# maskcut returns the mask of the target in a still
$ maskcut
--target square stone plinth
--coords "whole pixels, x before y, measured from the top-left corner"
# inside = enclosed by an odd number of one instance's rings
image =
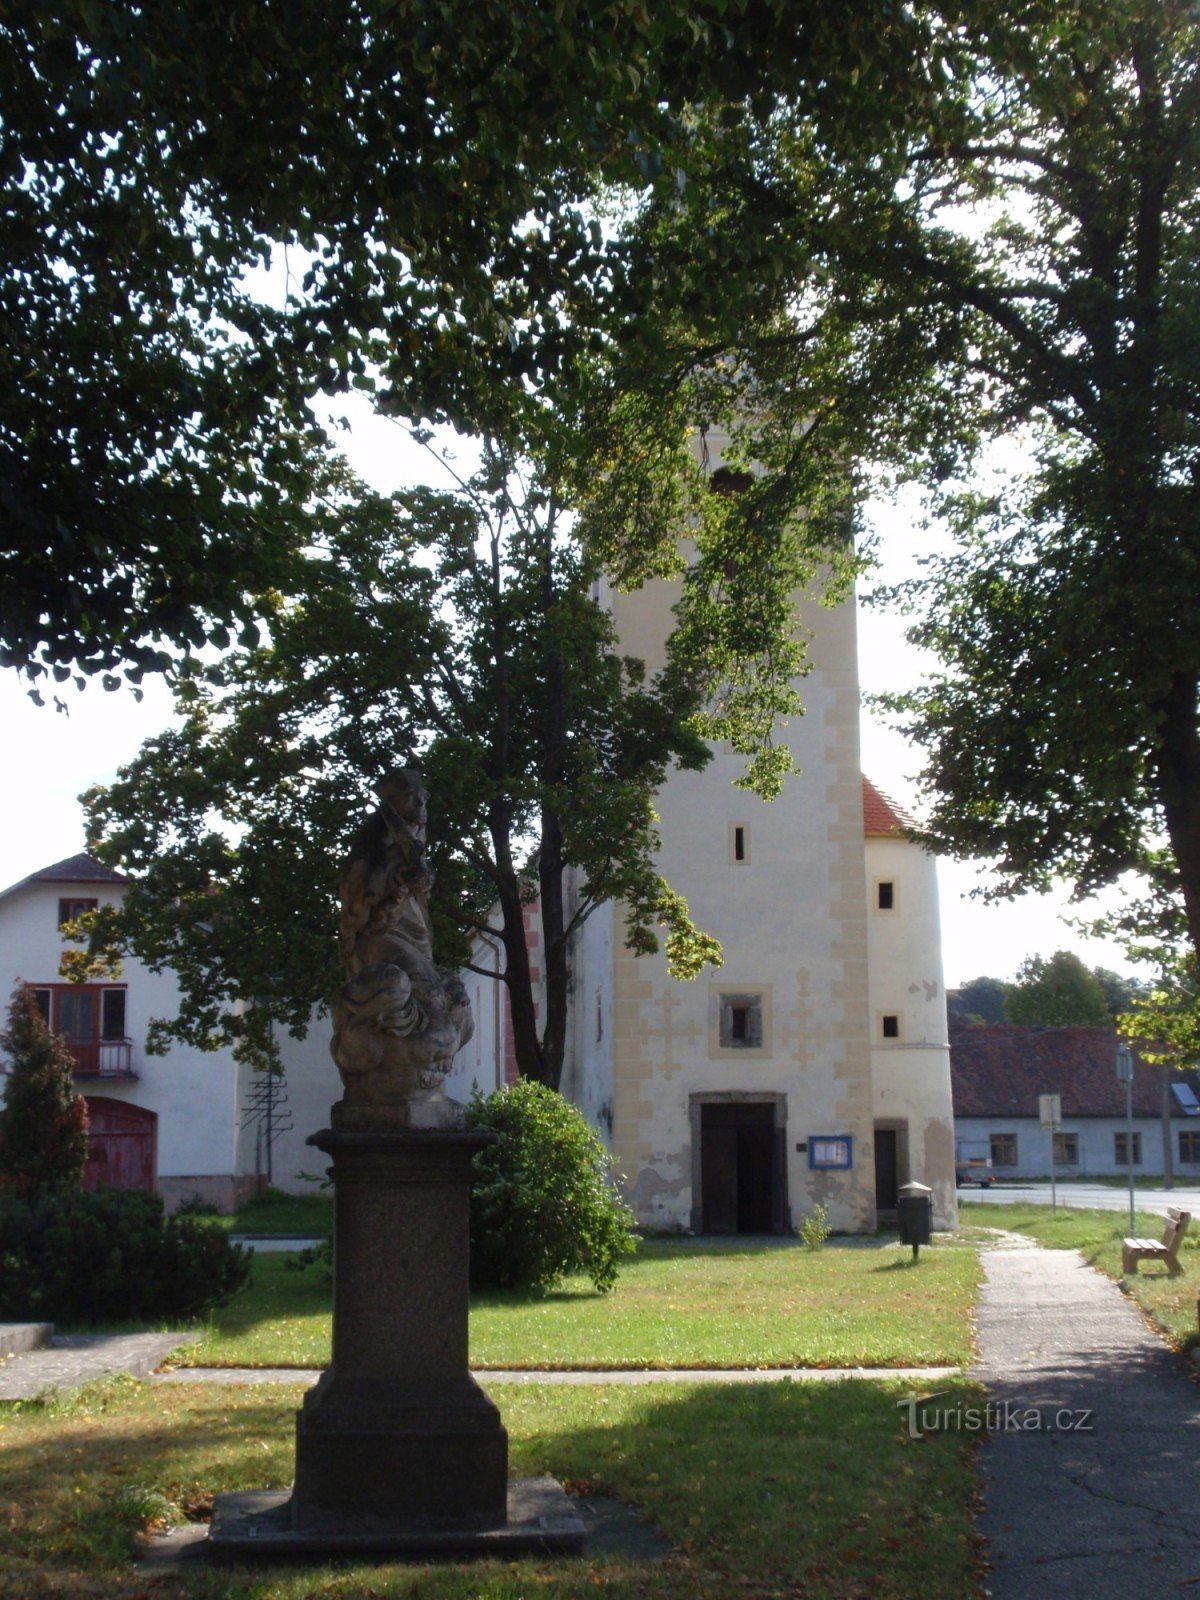
[[[509,1481],[507,1519],[490,1526],[454,1527],[452,1519],[414,1519],[392,1529],[349,1518],[343,1527],[313,1531],[293,1529],[289,1491],[245,1491],[216,1496],[207,1546],[210,1560],[234,1562],[287,1558],[322,1560],[335,1555],[420,1561],[433,1559],[507,1557],[524,1554],[577,1555],[584,1550],[585,1526],[562,1487],[550,1477]]]

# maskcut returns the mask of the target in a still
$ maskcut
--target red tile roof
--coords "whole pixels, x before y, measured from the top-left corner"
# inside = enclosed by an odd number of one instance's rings
[[[907,813],[881,791],[864,775],[862,781],[864,832],[866,836],[879,836],[888,837],[901,836],[919,829],[919,824]]]
[[[126,877],[105,866],[88,853],[82,852],[34,872],[1,892],[4,896],[33,882],[81,883],[100,883],[123,884],[129,881]]]
[[[1063,1118],[1124,1117],[1125,1092],[1115,1073],[1117,1035],[1108,1027],[1035,1028],[1005,1024],[972,1026],[951,1018],[951,1059],[953,1107],[956,1117],[1038,1117],[1038,1095],[1052,1093],[1061,1095]],[[1143,1063],[1134,1052],[1133,1111],[1137,1117],[1160,1117],[1162,1096],[1159,1066]],[[1200,1092],[1200,1081],[1194,1072],[1174,1073],[1171,1082],[1184,1082]],[[1185,1115],[1172,1095],[1172,1116]]]

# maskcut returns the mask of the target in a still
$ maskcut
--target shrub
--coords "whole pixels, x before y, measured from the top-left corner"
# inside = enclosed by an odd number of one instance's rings
[[[610,1157],[582,1115],[559,1094],[531,1080],[521,1080],[484,1100],[477,1092],[467,1111],[467,1127],[495,1132],[498,1141],[476,1156],[471,1201],[471,1270],[474,1283],[550,1290],[571,1273],[587,1274],[598,1291],[613,1288],[621,1259],[636,1250],[633,1215],[614,1191]]]
[[[8,1006],[8,1024],[0,1043],[10,1059],[0,1117],[0,1189],[27,1196],[46,1190],[78,1188],[88,1156],[86,1101],[74,1091],[73,1060],[60,1037],[50,1031],[28,986],[18,983]]]
[[[190,1318],[227,1301],[250,1280],[250,1253],[231,1243],[223,1230],[192,1217],[165,1217],[161,1198],[143,1191],[101,1189],[92,1194],[81,1191],[45,1192],[29,1197],[0,1195],[0,1318],[88,1323]]]
[[[805,1216],[801,1224],[800,1232],[804,1245],[811,1251],[820,1250],[832,1232],[828,1219],[827,1207],[818,1203],[812,1212]]]

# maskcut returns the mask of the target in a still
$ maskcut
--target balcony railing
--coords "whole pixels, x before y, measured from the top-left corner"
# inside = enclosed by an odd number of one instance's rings
[[[95,1040],[65,1040],[67,1047],[75,1062],[75,1077],[122,1078],[134,1078],[138,1075],[132,1069],[132,1040],[127,1038]]]

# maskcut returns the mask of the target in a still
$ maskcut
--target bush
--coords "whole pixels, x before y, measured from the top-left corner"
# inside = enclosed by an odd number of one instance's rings
[[[471,1201],[471,1269],[473,1282],[504,1287],[534,1287],[547,1292],[569,1274],[587,1274],[598,1291],[613,1288],[621,1259],[635,1252],[634,1217],[613,1189],[610,1157],[582,1115],[559,1094],[531,1080],[521,1080],[484,1100],[477,1092],[467,1111],[467,1127],[495,1132],[499,1141],[476,1156]]]
[[[0,1319],[93,1323],[190,1318],[227,1301],[249,1281],[250,1253],[230,1242],[224,1230],[189,1216],[166,1218],[161,1198],[142,1191],[101,1189],[93,1193],[70,1191],[31,1196],[0,1195]]]
[[[818,1204],[802,1221],[800,1229],[801,1237],[806,1248],[814,1252],[821,1249],[833,1231],[828,1221],[828,1211],[824,1205]]]
[[[8,1006],[8,1022],[0,1042],[9,1059],[0,1124],[0,1189],[27,1196],[46,1190],[77,1188],[82,1181],[88,1150],[86,1101],[74,1089],[72,1058],[61,1038],[50,1031],[28,986],[18,983]]]

